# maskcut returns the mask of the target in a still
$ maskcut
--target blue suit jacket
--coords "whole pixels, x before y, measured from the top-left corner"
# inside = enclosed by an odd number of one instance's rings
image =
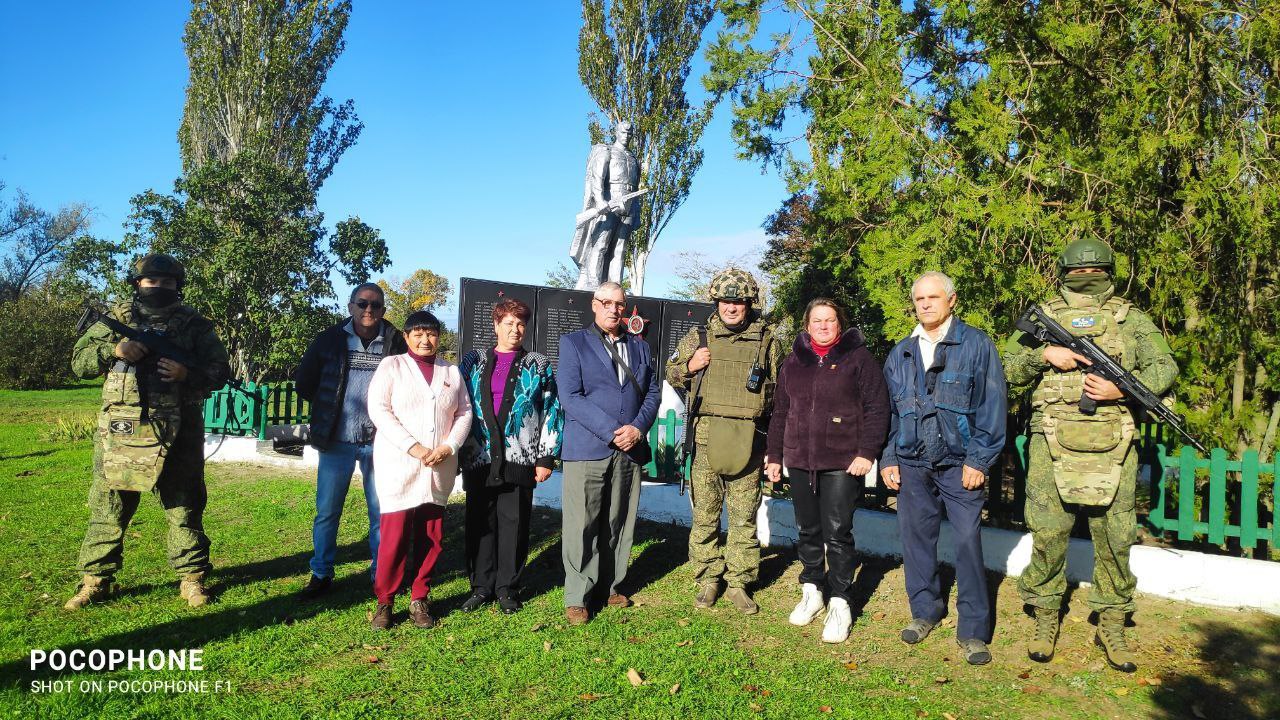
[[[618,448],[611,446],[614,431],[626,424],[639,429],[646,437],[656,418],[661,397],[660,380],[654,366],[652,353],[647,343],[637,336],[626,334],[626,345],[629,365],[645,394],[639,397],[629,379],[620,384],[612,361],[594,326],[561,336],[556,380],[558,396],[565,415],[560,459],[567,461],[596,460],[607,458]],[[637,463],[647,463],[652,455],[646,439],[626,453]]]

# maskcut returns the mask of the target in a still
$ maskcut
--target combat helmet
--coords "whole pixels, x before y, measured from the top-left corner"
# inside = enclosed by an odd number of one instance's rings
[[[760,289],[754,277],[747,271],[736,268],[729,268],[717,274],[712,280],[709,287],[709,294],[712,300],[726,300],[745,301],[757,306],[760,301]]]
[[[1069,243],[1062,252],[1059,259],[1059,268],[1060,274],[1065,274],[1072,270],[1084,268],[1104,268],[1110,271],[1114,269],[1114,252],[1108,244],[1095,238],[1082,238]]]
[[[129,283],[136,283],[143,277],[170,277],[176,280],[180,289],[185,281],[185,267],[181,262],[171,255],[163,253],[150,253],[137,260],[132,266],[127,279]]]

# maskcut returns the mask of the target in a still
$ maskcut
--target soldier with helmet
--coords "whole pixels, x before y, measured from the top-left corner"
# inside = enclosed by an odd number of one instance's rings
[[[687,420],[695,442],[690,481],[693,509],[689,553],[697,585],[695,607],[708,608],[714,605],[727,582],[725,597],[746,615],[759,612],[747,586],[757,578],[760,558],[756,518],[761,499],[760,480],[765,437],[775,381],[785,351],[760,313],[760,289],[750,272],[731,268],[716,275],[709,288],[717,309],[704,328],[693,328],[682,338],[667,363],[666,377],[673,387],[691,389],[685,404],[697,410]],[[722,548],[720,536],[721,507],[728,504],[728,534]]]
[[[1094,567],[1089,604],[1099,615],[1095,639],[1113,668],[1126,672],[1136,671],[1137,659],[1125,636],[1126,615],[1134,610],[1133,593],[1137,582],[1129,563],[1130,548],[1136,539],[1135,491],[1138,459],[1134,450],[1135,420],[1116,384],[1087,372],[1087,359],[1067,348],[1051,345],[1033,347],[1019,332],[1010,338],[1002,357],[1011,386],[1030,386],[1032,409],[1025,514],[1033,539],[1031,562],[1018,581],[1022,598],[1034,610],[1035,634],[1027,649],[1030,659],[1047,663],[1054,654],[1066,586],[1065,563],[1070,532],[1079,514],[1087,517],[1094,550]],[[1115,293],[1113,251],[1104,241],[1082,238],[1067,245],[1060,258],[1061,291],[1041,307],[1074,335],[1088,335],[1108,354],[1158,395],[1170,389],[1178,371],[1168,343],[1149,316]],[[1083,395],[1097,402],[1096,412],[1087,415],[1078,408]]]
[[[211,321],[181,302],[186,268],[171,255],[152,253],[135,262],[128,279],[134,290],[132,300],[113,307],[108,314],[124,325],[161,334],[196,361],[186,364],[169,357],[155,357],[146,343],[122,337],[103,323],[94,323],[76,343],[71,360],[74,373],[85,379],[106,375],[94,447],[93,475],[88,500],[91,517],[78,560],[82,581],[77,593],[64,604],[69,611],[110,598],[114,579],[123,564],[123,537],[144,492],[153,492],[164,509],[169,527],[167,535],[169,562],[180,578],[180,595],[192,608],[204,605],[209,597],[203,581],[210,569],[209,540],[203,529],[202,517],[207,498],[203,472],[204,400],[229,378],[228,354]]]

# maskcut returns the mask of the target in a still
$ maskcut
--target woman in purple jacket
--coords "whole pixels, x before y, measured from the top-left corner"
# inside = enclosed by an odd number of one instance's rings
[[[849,604],[854,568],[853,511],[863,492],[864,478],[883,448],[889,425],[889,398],[881,368],[865,345],[861,331],[848,327],[840,307],[827,298],[810,301],[804,316],[805,330],[796,337],[792,353],[784,360],[776,385],[774,407],[769,429],[765,472],[771,482],[778,482],[784,465],[788,470],[795,514],[799,530],[797,551],[804,568],[800,575],[802,598],[790,616],[790,623],[800,626],[810,623],[824,607],[823,585],[830,597],[822,638],[824,642],[839,643],[847,639],[852,622]]]

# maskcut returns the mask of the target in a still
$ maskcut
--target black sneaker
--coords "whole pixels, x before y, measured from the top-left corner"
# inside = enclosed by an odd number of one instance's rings
[[[317,598],[325,594],[331,589],[333,581],[333,577],[327,577],[323,578],[312,575],[306,586],[300,591],[300,595],[305,599],[312,599]]]
[[[477,610],[494,599],[487,593],[475,592],[460,606],[460,610],[464,612],[472,612]]]
[[[523,608],[522,602],[515,597],[506,596],[498,597],[498,603],[502,613],[509,615],[517,612]]]

